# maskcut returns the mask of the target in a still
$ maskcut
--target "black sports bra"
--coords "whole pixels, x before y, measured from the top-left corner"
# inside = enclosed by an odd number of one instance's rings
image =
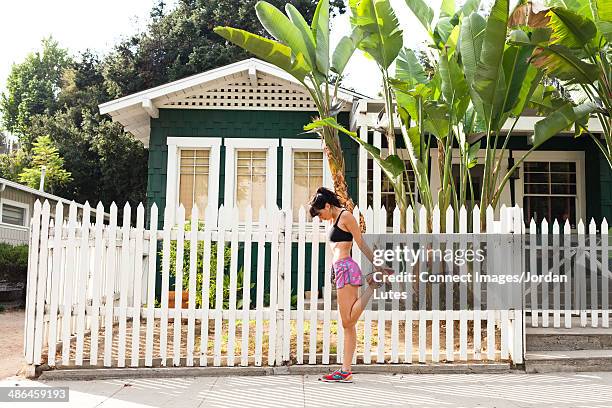
[[[352,233],[349,232],[342,229],[337,225],[340,218],[345,209],[343,209],[338,216],[331,229],[328,237],[330,242],[352,242],[353,238]]]

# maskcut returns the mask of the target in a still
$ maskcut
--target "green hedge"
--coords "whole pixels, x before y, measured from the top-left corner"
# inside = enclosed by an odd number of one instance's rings
[[[5,280],[11,282],[27,282],[28,251],[28,245],[19,245],[15,246],[4,243],[0,243],[0,281]]]

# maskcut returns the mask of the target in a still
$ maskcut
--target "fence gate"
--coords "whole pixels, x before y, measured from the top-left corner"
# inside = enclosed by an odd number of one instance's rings
[[[308,222],[303,208],[297,214],[276,208],[240,211],[233,208],[207,208],[201,217],[195,206],[186,222],[184,207],[177,209],[178,226],[166,224],[158,230],[159,209],[153,204],[145,224],[145,208],[139,204],[133,221],[131,207],[126,203],[118,223],[118,207],[111,205],[109,222],[105,224],[103,204],[97,205],[95,222],[90,222],[91,210],[87,203],[79,220],[74,202],[65,221],[62,203],[58,203],[52,215],[49,203],[36,203],[31,228],[24,353],[29,364],[57,366],[130,367],[147,366],[230,366],[239,365],[328,364],[342,361],[343,329],[330,279],[331,256],[324,227],[317,218]],[[409,298],[397,301],[374,300],[357,324],[358,340],[356,360],[363,364],[503,360],[522,363],[522,309],[489,309],[481,298],[483,286],[426,283],[412,286],[395,282],[391,288],[408,293]],[[518,223],[520,209],[502,209],[500,221],[494,220],[493,209],[486,212],[491,231],[481,232],[477,220],[469,225],[465,209],[460,211],[457,231],[453,232],[453,209],[442,216],[434,210],[433,234],[416,234],[416,224],[425,225],[426,211],[408,209],[404,245],[434,245],[433,236],[440,231],[441,218],[446,216],[447,233],[438,235],[437,245],[462,249],[488,246],[491,259],[503,259],[508,268],[520,268],[522,253]],[[395,209],[388,226],[386,209],[364,211],[368,233],[399,232],[399,211]],[[362,265],[366,262],[355,245],[354,256]],[[457,268],[457,274],[474,273],[467,266]],[[508,241],[495,240],[494,233]]]
[[[525,269],[530,276],[525,288],[526,311],[528,322],[532,327],[609,327],[610,309],[610,266],[610,259],[607,220],[603,220],[599,227],[592,219],[586,232],[582,219],[578,222],[574,231],[568,219],[560,225],[556,219],[551,225],[544,219],[539,226],[533,219],[529,227],[529,232],[526,236],[525,254]]]

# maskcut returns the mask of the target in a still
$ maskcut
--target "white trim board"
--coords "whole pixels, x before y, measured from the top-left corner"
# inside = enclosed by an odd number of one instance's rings
[[[180,169],[180,153],[181,149],[206,149],[210,150],[209,163],[214,164],[209,166],[208,201],[208,205],[216,210],[218,208],[219,186],[219,165],[214,165],[220,163],[220,148],[222,139],[217,137],[168,137],[167,142],[168,150],[166,176],[166,207],[170,206],[169,213],[170,218],[168,221],[170,225],[174,225],[176,220],[176,212],[179,205],[178,196]]]

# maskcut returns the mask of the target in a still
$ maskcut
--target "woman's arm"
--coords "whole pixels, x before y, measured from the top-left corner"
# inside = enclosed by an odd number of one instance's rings
[[[355,242],[358,246],[361,251],[370,262],[373,263],[373,252],[365,242],[363,239],[359,226],[355,218],[352,214],[348,212],[343,213],[340,220],[343,224],[344,229],[352,234]]]

